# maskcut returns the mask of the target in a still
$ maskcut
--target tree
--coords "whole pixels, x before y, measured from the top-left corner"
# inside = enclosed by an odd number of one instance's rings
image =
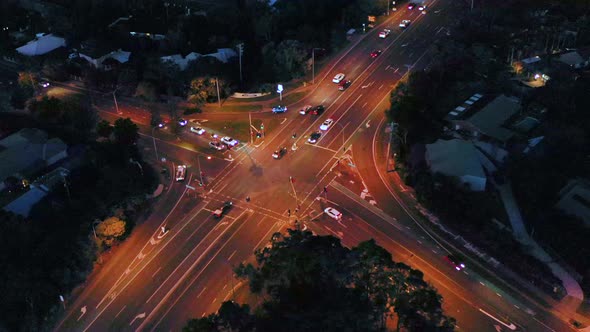
[[[0,90],[0,113],[12,110],[11,101],[11,95],[6,91],[2,90],[1,92]]]
[[[247,308],[226,302],[217,313],[204,318],[190,321],[186,331],[230,331],[234,330],[245,331],[382,331],[385,327],[386,317],[394,315],[397,301],[403,310],[397,317],[404,320],[399,325],[405,327],[422,325],[428,327],[430,331],[450,331],[454,325],[452,320],[442,315],[441,298],[422,278],[422,273],[404,264],[393,262],[391,254],[371,240],[351,249],[343,248],[339,239],[329,236],[315,236],[308,232],[289,230],[287,237],[278,232],[272,236],[270,244],[255,253],[257,266],[241,264],[235,271],[238,277],[247,279],[252,293],[264,295],[265,301],[250,314]],[[422,315],[425,319],[419,320],[415,315]]]
[[[115,121],[113,131],[114,136],[117,143],[122,144],[127,146],[134,145],[139,137],[139,129],[137,125],[129,118],[124,119],[120,118]]]
[[[97,225],[95,230],[98,237],[102,238],[103,240],[111,242],[115,240],[119,239],[125,234],[126,230],[126,222],[118,217],[111,217],[106,219]]]
[[[18,78],[17,80],[20,87],[28,89],[29,89],[35,92],[38,81],[35,75],[31,72],[19,72],[18,74]]]
[[[113,131],[113,126],[106,120],[101,120],[97,125],[96,130],[98,135],[105,138],[109,139]]]
[[[141,81],[137,86],[135,94],[136,97],[144,98],[143,99],[150,102],[154,102],[158,100],[158,95],[157,90],[155,85],[149,81]]]
[[[192,80],[190,85],[190,89],[188,97],[189,101],[198,105],[202,105],[208,102],[216,96],[216,91],[215,80],[211,78],[207,77],[200,77]]]

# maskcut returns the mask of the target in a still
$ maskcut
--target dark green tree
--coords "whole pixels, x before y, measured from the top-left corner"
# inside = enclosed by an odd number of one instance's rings
[[[264,296],[265,300],[252,314],[234,304],[227,305],[231,310],[222,311],[204,318],[190,321],[187,327],[194,331],[231,331],[240,325],[239,331],[381,331],[385,329],[387,318],[394,316],[398,297],[406,301],[399,304],[403,310],[398,313],[403,320],[399,325],[405,327],[423,325],[434,331],[451,331],[454,325],[453,321],[442,314],[440,295],[424,282],[422,273],[407,266],[393,261],[391,255],[372,240],[360,244],[351,250],[343,247],[338,239],[330,236],[314,236],[309,232],[290,230],[287,237],[278,233],[274,234],[269,245],[256,253],[257,266],[241,264],[235,271],[239,278],[248,278],[251,292]],[[228,317],[234,317],[233,326],[227,323]],[[425,315],[421,321],[415,315]]]
[[[97,133],[100,137],[103,137],[109,139],[111,135],[113,132],[113,126],[106,120],[101,120],[97,125],[96,129]]]
[[[120,118],[115,121],[113,131],[114,137],[116,142],[123,145],[128,146],[134,145],[139,137],[139,129],[137,125],[129,118]]]

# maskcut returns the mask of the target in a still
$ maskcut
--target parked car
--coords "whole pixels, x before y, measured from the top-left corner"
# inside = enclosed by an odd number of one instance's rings
[[[379,33],[379,38],[385,39],[384,38],[388,37],[391,32],[391,30],[389,29],[385,29]]]
[[[213,216],[216,218],[220,218],[232,208],[233,204],[231,201],[225,201],[224,204],[213,212]]]
[[[209,146],[214,149],[218,151],[221,151],[225,149],[226,147],[225,145],[220,142],[216,141],[211,141],[210,143],[209,141]]]
[[[179,119],[178,122],[178,124],[182,127],[186,126],[188,122],[187,120],[183,119]]]
[[[199,127],[190,127],[190,131],[193,133],[197,134],[198,135],[202,135],[206,132],[203,128]]]
[[[287,148],[285,147],[280,147],[280,148],[273,152],[272,157],[275,159],[281,159],[287,152]]]
[[[298,112],[302,115],[306,115],[312,108],[312,106],[310,105],[306,105]]]
[[[341,82],[345,77],[346,75],[343,73],[339,73],[332,79],[333,83],[337,83],[337,84]]]
[[[329,207],[324,210],[324,211],[328,216],[336,220],[340,220],[342,217],[342,213],[335,209],[336,208]]]
[[[187,166],[185,165],[178,165],[177,168],[175,177],[177,182],[182,181],[185,179]]]
[[[278,105],[280,106],[276,106],[272,108],[272,113],[285,113],[287,111],[287,107],[286,106],[282,106]]]

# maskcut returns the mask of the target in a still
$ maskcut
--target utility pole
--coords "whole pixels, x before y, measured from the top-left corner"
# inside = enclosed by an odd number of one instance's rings
[[[200,182],[202,186],[204,185],[203,178],[203,173],[201,169],[200,158],[200,154],[198,154],[197,157],[198,166],[200,178]]]
[[[216,79],[217,92],[219,107],[221,107],[220,95],[219,86],[218,79],[216,76]]]
[[[242,59],[244,43],[241,43],[237,45],[239,57],[239,67],[240,83],[243,79],[242,74]]]

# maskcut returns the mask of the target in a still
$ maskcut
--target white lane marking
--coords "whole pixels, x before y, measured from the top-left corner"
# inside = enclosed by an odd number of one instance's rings
[[[517,327],[512,323],[509,325],[506,323],[497,318],[480,308],[479,311],[491,318],[497,322],[503,325],[511,330],[516,330]]]
[[[484,283],[480,281],[479,283],[484,286],[486,285]]]
[[[396,67],[394,71],[394,73],[397,73],[399,71],[399,67]]]
[[[327,99],[328,98],[324,98],[320,103],[320,104],[324,104],[324,103]]]
[[[199,294],[198,294],[196,298],[198,299],[204,292],[205,291],[207,287],[203,287],[203,288]]]
[[[234,250],[234,252],[229,256],[227,260],[230,261],[228,260],[232,260],[231,259],[237,251],[238,250]]]
[[[216,302],[217,298],[214,298],[212,302],[210,303],[213,304]]]
[[[364,107],[367,105],[367,102],[366,102],[361,106]]]
[[[162,267],[158,268],[152,275],[152,278],[160,271]]]
[[[383,87],[383,83],[378,89],[379,90]]]
[[[533,318],[534,320],[538,322],[538,323],[542,325],[549,330],[553,332],[555,332],[557,331],[553,329],[542,322],[534,317]]]
[[[498,293],[495,294],[499,297],[503,297]]]
[[[126,307],[126,306],[127,305],[123,306],[123,308],[116,314],[114,318],[117,318],[123,311]]]
[[[421,244],[422,244],[422,241],[418,240],[416,241]]]
[[[515,308],[520,309],[520,307],[516,305],[514,305]]]
[[[146,317],[146,313],[144,312],[142,313],[141,313],[135,316],[131,322],[130,321],[129,326],[131,326],[136,320],[145,318]]]
[[[390,67],[390,65],[387,65],[385,69],[386,70],[388,70]]]

